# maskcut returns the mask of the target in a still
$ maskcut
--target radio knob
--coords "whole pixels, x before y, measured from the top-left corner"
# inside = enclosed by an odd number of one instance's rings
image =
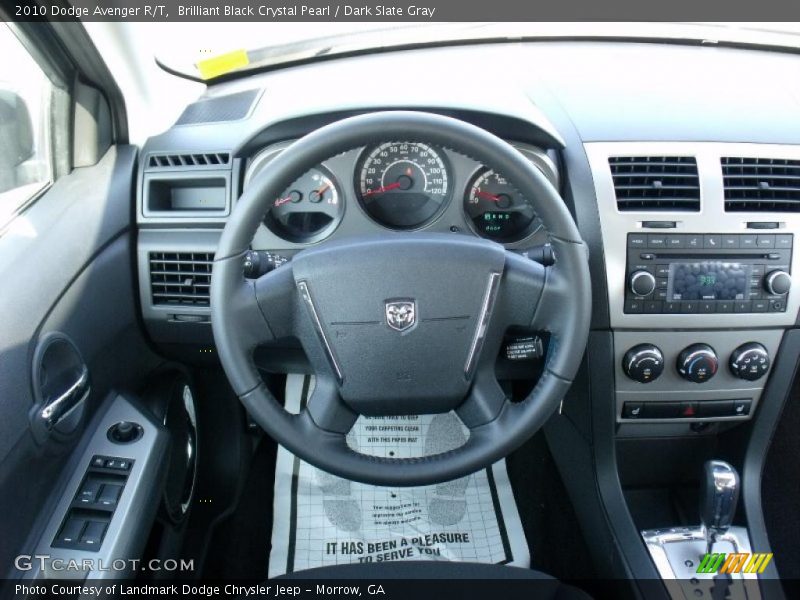
[[[706,344],[693,344],[684,349],[677,358],[677,369],[680,375],[686,380],[697,383],[702,383],[712,378],[717,371],[719,362],[716,354],[713,348]]]
[[[729,365],[733,375],[744,380],[753,381],[759,379],[767,373],[770,365],[770,358],[767,349],[761,344],[754,342],[750,342],[737,347],[730,356]]]
[[[791,285],[791,277],[787,272],[779,270],[769,272],[764,280],[764,286],[767,292],[772,295],[785,295],[789,292]]]
[[[659,348],[652,344],[640,344],[629,349],[623,358],[623,369],[626,375],[630,378],[641,383],[648,383],[658,378],[663,371],[664,365],[663,355]]]
[[[640,270],[634,272],[630,277],[630,289],[633,294],[637,296],[647,296],[653,293],[656,287],[656,281],[654,276],[650,273],[644,270]]]

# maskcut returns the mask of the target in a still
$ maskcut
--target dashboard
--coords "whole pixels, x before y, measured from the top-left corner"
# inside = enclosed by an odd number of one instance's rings
[[[364,148],[357,148],[328,160],[301,176],[269,204],[262,229],[254,242],[255,246],[276,249],[282,247],[303,247],[326,239],[355,234],[418,231],[422,230],[460,232],[476,235],[502,243],[510,247],[525,247],[544,244],[547,236],[536,213],[536,200],[525,198],[499,173],[459,153],[420,142],[386,141]],[[244,191],[292,141],[287,141],[265,147],[248,159],[242,187]],[[545,151],[530,145],[515,143],[514,147],[530,160],[558,188],[558,175],[554,160]]]
[[[610,333],[613,340],[613,410],[620,435],[693,435],[704,425],[746,421],[755,415],[787,329],[798,326],[800,286],[792,285],[793,269],[800,257],[800,187],[795,183],[800,174],[800,84],[782,75],[797,70],[797,57],[771,52],[662,44],[555,42],[420,49],[344,58],[265,73],[213,86],[167,131],[150,139],[142,150],[137,201],[137,262],[143,320],[151,337],[158,345],[201,354],[213,353],[208,295],[214,253],[220,233],[240,197],[292,141],[333,121],[366,112],[396,109],[435,112],[470,122],[510,142],[555,184],[588,246],[593,298],[592,330]],[[278,263],[309,247],[352,235],[401,235],[411,230],[482,236],[535,259],[549,238],[537,217],[536,198],[523,198],[496,172],[462,154],[418,140],[387,140],[332,157],[292,182],[280,196],[271,200],[251,247]],[[403,72],[411,60],[438,64],[435,74],[422,70],[412,87],[392,80],[365,96],[342,84],[372,72]],[[502,91],[478,84],[462,69],[465,64],[504,83]],[[745,69],[766,74],[760,86],[741,87],[739,74]],[[327,81],[326,94],[295,94],[310,82]],[[626,73],[627,88],[607,73]]]

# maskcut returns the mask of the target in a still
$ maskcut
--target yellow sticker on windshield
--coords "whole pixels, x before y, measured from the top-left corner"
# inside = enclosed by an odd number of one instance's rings
[[[248,65],[249,61],[248,55],[245,50],[237,50],[206,59],[197,62],[197,67],[200,73],[201,79],[210,79],[232,72]]]

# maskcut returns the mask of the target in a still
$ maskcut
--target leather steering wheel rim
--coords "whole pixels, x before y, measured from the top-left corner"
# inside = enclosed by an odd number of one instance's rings
[[[347,118],[314,131],[286,148],[251,184],[239,200],[223,231],[214,261],[211,283],[212,327],[218,354],[231,386],[254,420],[273,438],[303,460],[332,474],[369,484],[400,486],[424,485],[455,479],[491,465],[530,438],[555,412],[579,368],[587,341],[590,321],[591,291],[587,249],[561,197],[544,175],[508,143],[482,129],[456,119],[424,112],[386,111]],[[243,277],[242,260],[268,207],[300,174],[342,152],[391,139],[423,142],[457,151],[503,174],[525,198],[533,198],[557,260],[547,268],[491,242],[458,234],[400,234],[323,243],[297,254],[293,260],[253,282]],[[471,347],[463,381],[452,378],[442,382],[452,397],[467,389],[465,401],[453,407],[471,431],[463,447],[440,454],[410,459],[382,458],[356,453],[347,446],[345,435],[359,414],[414,414],[429,401],[436,409],[428,412],[445,412],[447,408],[416,387],[417,400],[372,403],[358,383],[368,381],[347,362],[353,351],[330,339],[333,325],[319,299],[330,298],[326,286],[335,281],[326,270],[340,269],[337,274],[350,276],[341,264],[355,257],[364,257],[366,273],[375,272],[382,258],[400,253],[429,260],[446,277],[446,269],[473,261],[480,276],[490,274],[485,294],[466,294],[473,303],[468,322],[476,330],[472,340],[481,340],[472,371],[469,366],[475,355]],[[317,385],[306,409],[298,415],[287,413],[265,386],[253,361],[253,349],[264,342],[287,336],[299,337],[317,375]],[[527,326],[550,334],[547,356],[540,379],[526,399],[515,403],[501,394],[492,370],[505,328],[511,325]],[[412,343],[413,335],[390,339],[384,327],[374,332],[398,346]],[[342,373],[336,355],[343,357],[346,367]],[[418,323],[421,337],[428,323]]]

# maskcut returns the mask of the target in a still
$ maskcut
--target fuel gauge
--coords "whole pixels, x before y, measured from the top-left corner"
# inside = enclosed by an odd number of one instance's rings
[[[282,238],[292,242],[303,243],[319,241],[331,234],[342,218],[343,208],[337,186],[332,176],[321,166],[310,170],[290,185],[278,198],[274,199],[265,217],[265,223],[271,231]]]

